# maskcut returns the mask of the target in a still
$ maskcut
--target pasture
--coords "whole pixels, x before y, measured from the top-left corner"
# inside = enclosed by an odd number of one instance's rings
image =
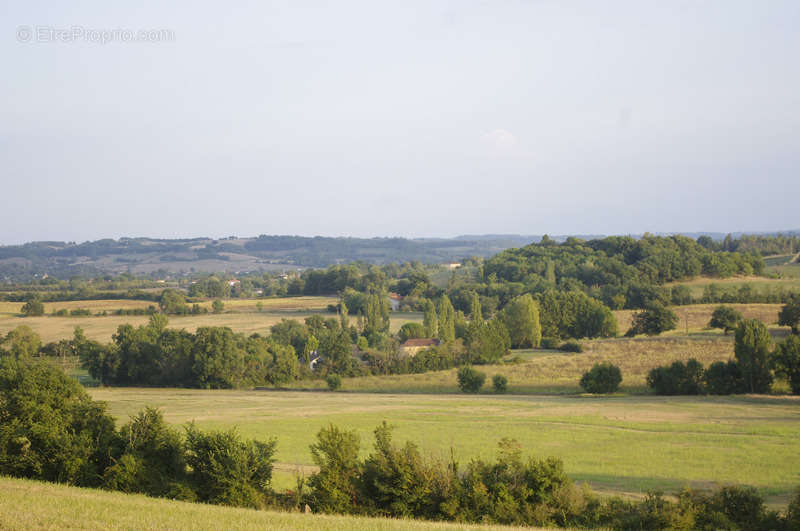
[[[364,455],[373,447],[372,431],[383,419],[396,426],[395,442],[413,441],[429,456],[448,460],[451,447],[462,464],[473,457],[494,458],[497,442],[503,437],[518,439],[527,455],[560,457],[574,480],[585,481],[600,492],[637,496],[652,488],[672,492],[684,486],[707,487],[729,483],[755,485],[773,503],[785,503],[792,489],[800,484],[800,400],[792,397],[744,396],[731,397],[575,396],[466,395],[456,394],[426,395],[272,391],[226,391],[118,388],[89,390],[93,398],[108,402],[110,412],[122,422],[146,405],[161,408],[168,422],[177,425],[194,420],[203,429],[237,429],[243,436],[262,439],[278,437],[276,483],[291,487],[295,470],[308,474],[312,463],[309,447],[319,429],[330,423],[359,432]]]
[[[382,530],[389,531],[428,531],[503,530],[520,529],[512,527],[450,524],[419,521],[352,517],[255,510],[175,501],[94,489],[87,489],[27,480],[0,477],[0,528],[11,530],[50,529],[95,529],[118,530],[161,529],[186,530],[208,530],[291,529],[314,531]]]

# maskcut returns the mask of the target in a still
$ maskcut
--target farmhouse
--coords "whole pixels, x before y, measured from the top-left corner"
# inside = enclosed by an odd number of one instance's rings
[[[414,357],[419,351],[440,345],[440,339],[408,339],[401,345],[400,345],[398,353],[402,356]]]
[[[391,311],[398,311],[400,307],[400,304],[403,299],[403,297],[396,293],[388,293],[388,299],[390,306]]]

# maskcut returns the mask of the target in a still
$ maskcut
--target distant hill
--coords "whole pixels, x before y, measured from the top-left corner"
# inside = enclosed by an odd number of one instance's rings
[[[209,272],[213,271],[248,272],[320,267],[356,261],[379,264],[394,262],[417,261],[425,263],[441,263],[457,261],[473,256],[488,257],[508,248],[526,245],[536,240],[530,237],[475,237],[411,239],[399,238],[344,238],[262,235],[254,238],[209,238],[175,239],[134,238],[106,239],[81,243],[47,241],[0,247],[0,279],[17,280],[46,274],[62,278],[80,274],[119,273],[130,271],[137,274],[158,272],[173,273]]]
[[[49,241],[33,242],[20,245],[0,246],[0,281],[17,281],[47,274],[61,278],[78,275],[116,274],[128,271],[138,274],[171,274],[226,271],[235,273],[320,267],[356,261],[378,264],[394,262],[417,261],[425,263],[446,263],[473,257],[490,257],[506,249],[523,247],[541,240],[543,235],[512,235],[463,235],[452,238],[365,238],[276,235],[264,235],[246,238],[230,237],[221,239],[203,238],[180,239],[134,238],[106,239],[81,243]],[[587,240],[602,238],[601,234],[549,236],[553,241],[562,242],[571,237]],[[680,233],[693,238],[706,235],[720,242],[726,235],[720,233]],[[800,234],[800,229],[769,233],[751,233],[765,236]],[[734,239],[745,233],[732,233]]]

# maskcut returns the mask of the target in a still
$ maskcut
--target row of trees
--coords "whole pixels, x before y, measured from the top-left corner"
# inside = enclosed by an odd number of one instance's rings
[[[301,367],[293,348],[279,343],[268,337],[239,335],[226,327],[200,327],[195,333],[167,328],[167,317],[161,314],[151,315],[148,325],[136,327],[127,324],[119,326],[110,343],[106,345],[84,338],[79,328],[76,332],[71,345],[91,375],[105,385],[143,385],[212,388],[227,388],[260,385],[277,385],[291,381],[301,376]]]

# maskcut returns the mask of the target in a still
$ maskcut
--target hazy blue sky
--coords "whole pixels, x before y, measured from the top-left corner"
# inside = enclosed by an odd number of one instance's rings
[[[331,2],[151,2],[0,2],[0,180],[0,244],[36,240],[78,240],[125,236],[210,236],[275,234],[382,236],[449,236],[467,233],[639,233],[645,231],[720,231],[785,229],[800,227],[800,1],[786,1],[449,1],[342,2]],[[101,30],[171,30],[174,39],[158,42],[92,42]],[[54,30],[80,28],[72,42],[52,42]]]

